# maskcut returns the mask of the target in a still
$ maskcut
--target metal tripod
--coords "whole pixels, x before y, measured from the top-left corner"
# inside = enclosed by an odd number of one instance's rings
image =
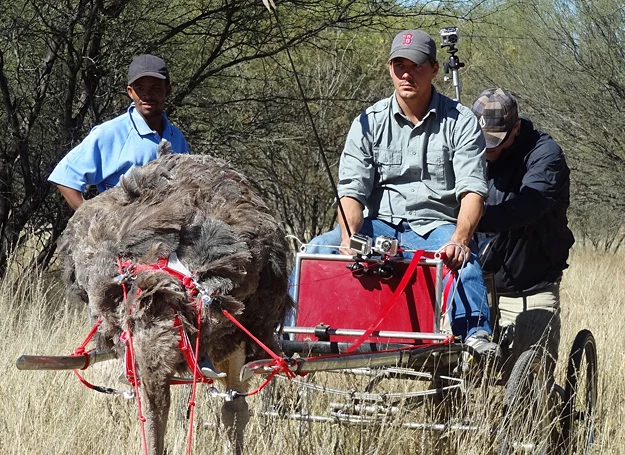
[[[447,51],[450,55],[448,62],[444,62],[444,74],[445,72],[444,80],[447,81],[450,79],[448,75],[451,71],[453,84],[455,88],[456,94],[455,100],[460,102],[461,96],[461,84],[459,78],[459,74],[458,70],[466,65],[462,61],[461,63],[459,58],[456,54],[459,50],[452,43]]]

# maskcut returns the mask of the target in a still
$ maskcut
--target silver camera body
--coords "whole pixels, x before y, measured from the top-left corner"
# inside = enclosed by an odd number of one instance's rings
[[[397,239],[392,237],[386,236],[377,236],[373,249],[375,252],[391,257],[396,256],[399,244]]]
[[[369,255],[372,251],[372,240],[370,237],[360,234],[353,234],[350,238],[349,248],[364,256]]]
[[[349,248],[355,251],[362,256],[367,256],[374,252],[382,255],[391,257],[396,255],[399,247],[399,243],[397,239],[392,237],[382,235],[377,237],[374,244],[371,237],[360,234],[353,234],[350,238]]]
[[[460,35],[459,31],[457,27],[447,27],[440,30],[441,42],[441,47],[451,47],[457,45],[460,39]]]

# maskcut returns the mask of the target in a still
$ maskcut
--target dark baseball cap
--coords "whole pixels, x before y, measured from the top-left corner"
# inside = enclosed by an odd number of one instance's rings
[[[405,30],[396,35],[392,42],[390,54],[388,62],[395,58],[402,57],[410,60],[418,65],[422,65],[428,61],[436,62],[436,44],[429,34],[419,30]]]
[[[144,54],[135,58],[129,66],[128,73],[128,85],[130,85],[138,79],[145,76],[150,76],[169,81],[169,75],[167,67],[164,60],[156,56],[148,54]]]
[[[504,89],[500,88],[492,88],[486,90],[481,93],[473,104],[471,109],[477,117],[486,141],[486,148],[495,148],[501,144],[518,121],[518,108],[516,99],[511,93]]]

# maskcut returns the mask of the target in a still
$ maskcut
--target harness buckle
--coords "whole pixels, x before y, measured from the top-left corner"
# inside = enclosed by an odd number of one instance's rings
[[[121,273],[114,278],[114,280],[123,283],[132,280],[136,279],[136,265],[132,263],[128,264],[121,264],[120,270],[124,272]]]

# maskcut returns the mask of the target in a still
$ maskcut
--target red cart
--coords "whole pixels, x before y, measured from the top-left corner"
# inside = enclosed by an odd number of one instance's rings
[[[448,272],[439,253],[417,251],[418,259],[411,261],[381,256],[314,255],[303,252],[296,256],[294,298],[297,305],[295,324],[284,328],[282,348],[291,371],[297,376],[298,396],[319,392],[335,396],[324,413],[314,412],[301,403],[284,407],[284,397],[275,400],[276,389],[271,387],[263,413],[273,418],[288,418],[302,421],[363,425],[390,423],[403,410],[427,405],[440,420],[428,418],[424,423],[400,419],[403,427],[436,431],[477,429],[478,422],[465,421],[435,410],[452,397],[461,400],[477,378],[483,385],[504,387],[502,417],[491,426],[497,453],[583,453],[594,441],[597,392],[597,357],[594,337],[586,329],[578,333],[570,353],[564,388],[555,383],[553,363],[543,349],[537,346],[523,353],[507,372],[477,353],[445,330],[445,307],[453,291],[453,280],[443,280]],[[315,380],[321,371],[364,378],[361,390],[337,388]],[[269,360],[249,363],[241,375],[266,374],[275,370],[274,362]],[[393,391],[383,385],[392,380],[410,384]],[[491,281],[486,279],[492,303],[497,301]],[[497,303],[492,305],[493,325],[497,326]],[[416,382],[427,382],[427,387],[412,387]]]

